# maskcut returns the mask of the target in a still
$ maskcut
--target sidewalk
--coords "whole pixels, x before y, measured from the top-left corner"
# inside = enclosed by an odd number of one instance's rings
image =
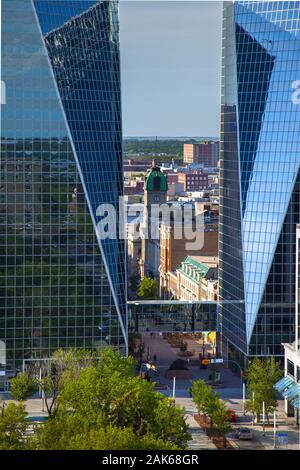
[[[186,421],[188,425],[190,434],[191,432],[192,440],[188,444],[188,449],[195,450],[202,450],[206,449],[211,450],[216,450],[216,446],[209,438],[204,431],[195,420],[193,416],[196,411],[195,405],[191,399],[184,398],[176,398],[176,403],[179,405],[184,407],[186,411]]]

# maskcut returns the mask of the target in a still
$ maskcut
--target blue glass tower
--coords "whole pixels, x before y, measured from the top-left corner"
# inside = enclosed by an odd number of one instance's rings
[[[7,92],[1,110],[0,263],[0,319],[1,363],[7,367],[18,367],[24,359],[48,357],[58,348],[82,347],[94,349],[110,344],[126,352],[127,332],[125,253],[124,242],[117,238],[100,239],[97,229],[97,207],[102,203],[114,205],[119,223],[119,198],[123,193],[123,169],[122,152],[118,5],[116,1],[96,0],[3,0],[2,5],[2,78]]]
[[[295,95],[300,74],[300,1],[240,1],[224,3],[223,29],[222,90],[220,199],[220,300],[229,302],[220,304],[220,320],[222,331],[222,347],[225,353],[240,362],[251,356],[283,355],[281,343],[290,341],[294,338],[295,268],[295,229],[300,217],[299,178],[300,150],[300,107]]]

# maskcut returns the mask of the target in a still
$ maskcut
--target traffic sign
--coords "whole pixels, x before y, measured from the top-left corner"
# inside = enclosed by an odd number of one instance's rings
[[[283,446],[287,446],[288,444],[288,434],[286,433],[277,433],[277,436],[278,444]]]
[[[212,358],[211,361],[212,364],[222,363],[224,362],[223,358]]]

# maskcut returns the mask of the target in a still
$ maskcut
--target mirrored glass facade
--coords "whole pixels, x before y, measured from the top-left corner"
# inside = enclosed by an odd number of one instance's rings
[[[281,343],[291,341],[295,332],[295,232],[300,213],[299,202],[300,126],[300,106],[295,93],[300,75],[300,2],[268,1],[242,2],[224,2],[223,27],[221,151],[220,252],[220,300],[243,300],[244,304],[220,307],[224,349],[242,356],[283,355]]]
[[[296,324],[295,345],[297,350],[300,351],[300,226],[298,223],[296,231],[296,300],[295,304],[296,310],[296,320],[295,318]],[[299,370],[299,379],[298,379],[300,382],[300,367]]]
[[[118,14],[118,3],[113,1],[47,0],[2,0],[2,77],[6,90],[5,103],[1,107],[0,251],[0,321],[1,363],[8,368],[19,367],[26,358],[49,357],[56,349],[75,347],[97,348],[112,344],[125,352],[127,340],[126,283],[124,243],[116,239],[100,240],[96,230],[98,204],[109,203],[115,207],[118,221],[118,199],[123,193]]]

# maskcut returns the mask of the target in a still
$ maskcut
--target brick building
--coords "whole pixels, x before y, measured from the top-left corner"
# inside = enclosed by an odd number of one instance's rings
[[[216,167],[219,159],[219,142],[213,141],[201,141],[203,142],[187,144],[189,143],[184,143],[183,154],[183,159],[185,163],[189,163],[202,164],[206,167]]]

